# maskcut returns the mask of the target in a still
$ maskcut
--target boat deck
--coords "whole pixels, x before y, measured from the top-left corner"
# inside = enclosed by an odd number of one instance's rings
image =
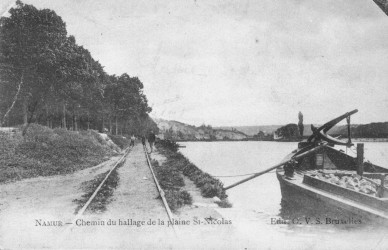
[[[282,189],[288,190],[292,190],[304,196],[308,196],[311,198],[316,199],[325,203],[332,206],[349,211],[355,214],[360,215],[366,216],[370,218],[379,220],[388,221],[388,210],[378,209],[374,207],[352,200],[344,196],[339,195],[320,189],[314,187],[303,183],[304,176],[308,171],[295,171],[293,178],[289,178],[284,176],[284,172],[283,168],[277,168],[277,175],[281,185]]]

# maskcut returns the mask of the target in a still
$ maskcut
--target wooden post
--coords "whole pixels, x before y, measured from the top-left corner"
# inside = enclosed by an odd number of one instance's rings
[[[380,179],[381,183],[380,185],[377,189],[377,196],[380,198],[384,198],[384,183],[386,175],[385,174],[381,174]]]
[[[364,171],[363,160],[364,162],[364,144],[362,143],[357,143],[357,174],[362,176]]]

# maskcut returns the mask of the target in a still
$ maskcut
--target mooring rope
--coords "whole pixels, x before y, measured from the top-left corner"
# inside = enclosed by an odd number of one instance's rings
[[[253,175],[261,172],[254,172],[252,173],[243,174],[235,175],[230,175],[218,176],[212,175],[212,177],[237,177],[244,176]],[[270,171],[264,174],[272,173],[276,172],[276,170],[272,170],[274,171]]]

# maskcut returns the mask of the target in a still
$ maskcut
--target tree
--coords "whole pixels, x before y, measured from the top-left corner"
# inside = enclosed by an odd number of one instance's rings
[[[16,7],[11,9],[9,17],[1,17],[0,23],[0,126],[6,123],[13,125],[24,123],[24,134],[31,122],[35,122],[52,127],[60,126],[66,129],[97,129],[103,131],[108,122],[111,133],[114,124],[116,134],[133,132],[142,133],[151,127],[156,131],[158,127],[147,114],[152,111],[148,105],[148,101],[143,92],[143,83],[136,77],[131,77],[126,73],[119,76],[107,74],[101,64],[95,60],[87,49],[77,44],[74,36],[67,36],[66,25],[54,11],[46,9],[40,10],[31,5],[27,5],[18,0]]]
[[[5,81],[9,81],[18,86],[14,101],[11,105],[12,108],[19,96],[22,103],[23,123],[29,123],[33,117],[37,108],[44,100],[51,88],[50,84],[52,83],[59,65],[60,65],[57,59],[59,50],[66,39],[66,29],[65,24],[60,17],[56,15],[53,11],[46,9],[42,10],[38,10],[31,5],[25,5],[21,1],[17,1],[17,7],[10,10],[11,17],[2,17],[0,21],[1,45],[0,63],[2,67],[2,71],[6,70]],[[10,79],[10,75],[14,80]]]

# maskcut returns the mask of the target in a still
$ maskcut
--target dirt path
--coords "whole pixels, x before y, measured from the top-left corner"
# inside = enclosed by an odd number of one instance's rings
[[[108,171],[119,157],[119,155],[97,166],[79,171],[66,175],[32,178],[0,185],[0,249],[5,248],[36,247],[43,247],[61,231],[62,227],[48,226],[37,226],[37,220],[47,225],[49,221],[60,221],[63,223],[69,221],[74,217],[74,213],[77,206],[73,200],[82,196],[81,183],[91,180],[97,175]],[[34,242],[39,244],[34,246]]]
[[[147,164],[143,148],[140,144],[136,144],[127,157],[126,162],[117,171],[119,178],[118,186],[114,192],[113,197],[113,201],[107,205],[107,210],[101,214],[95,214],[87,213],[81,218],[85,221],[96,222],[105,222],[105,226],[74,226],[67,237],[70,241],[66,241],[62,242],[61,246],[67,248],[93,248],[106,249],[117,248],[124,249],[141,247],[145,249],[152,248],[156,245],[168,247],[175,242],[170,239],[175,239],[174,230],[168,226],[168,217],[162,202],[160,198],[150,170]],[[107,225],[109,221],[111,221],[111,225]]]
[[[161,201],[146,160],[141,144],[137,144],[128,155],[124,164],[117,171],[119,178],[118,185],[113,194],[112,201],[107,206],[105,212],[99,214],[87,212],[74,224],[65,225],[72,222],[75,217],[74,213],[77,205],[73,200],[81,197],[84,193],[81,187],[84,182],[94,179],[98,175],[109,170],[119,157],[115,157],[109,161],[95,167],[76,172],[70,175],[34,178],[6,184],[0,185],[0,249],[31,248],[65,248],[69,249],[80,248],[97,248],[101,249],[116,248],[127,248],[135,244],[146,247],[149,237],[154,240],[149,242],[149,247],[159,242],[166,246],[170,244],[163,239],[167,238],[171,239],[175,237],[172,228],[167,226],[168,217]],[[157,225],[158,221],[163,221],[165,225]]]
[[[119,178],[118,185],[113,194],[112,200],[106,207],[106,211],[98,214],[87,212],[74,224],[65,224],[72,222],[75,217],[74,213],[77,206],[72,200],[79,199],[83,194],[81,187],[83,182],[91,180],[110,169],[119,156],[103,164],[68,175],[36,178],[0,185],[0,249],[38,248],[73,249],[152,249],[156,247],[167,249],[190,249],[197,244],[204,244],[218,248],[227,246],[222,242],[222,238],[227,237],[234,228],[227,226],[212,225],[182,226],[176,227],[176,234],[168,222],[168,218],[150,171],[141,144],[137,144],[128,155],[124,164],[117,171]],[[186,220],[192,221],[197,218],[202,220],[208,217],[222,219],[221,215],[217,212],[212,199],[203,199],[198,190],[190,180],[185,179],[187,190],[192,194],[194,201],[193,205],[179,210],[174,216],[175,220],[181,221]],[[156,153],[152,153],[152,157],[159,160],[164,160]]]
[[[159,219],[168,220],[168,217],[156,187],[150,170],[147,164],[144,151],[141,144],[137,144],[131,151],[131,152],[123,166],[118,169],[118,173],[120,178],[119,185],[114,194],[114,201],[107,206],[107,214],[113,214],[117,216],[124,216],[137,219],[138,220],[145,220],[157,216]]]

